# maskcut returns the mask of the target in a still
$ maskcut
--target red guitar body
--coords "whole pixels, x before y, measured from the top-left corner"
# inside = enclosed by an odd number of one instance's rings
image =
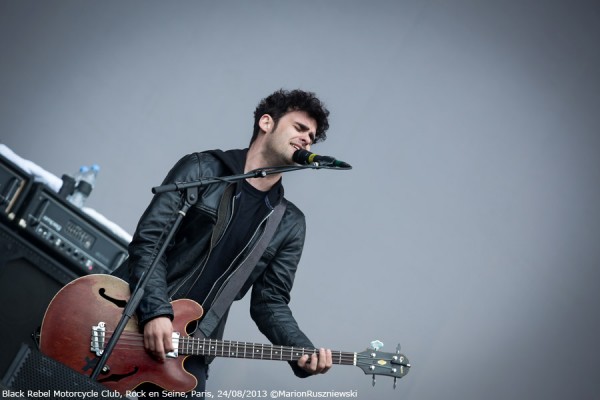
[[[124,305],[130,296],[129,286],[124,280],[108,275],[89,275],[74,280],[59,291],[53,299],[47,310],[41,327],[40,348],[44,354],[87,376],[91,375],[99,357],[91,349],[92,327],[103,321],[106,325],[107,341],[120,320]],[[143,338],[138,328],[137,319],[130,320],[107,362],[108,372],[99,374],[98,381],[108,388],[124,393],[135,388],[143,382],[151,382],[169,391],[192,391],[196,385],[196,378],[183,368],[183,363],[186,357],[169,358],[163,363],[157,362],[143,349]],[[192,300],[177,300],[172,303],[175,311],[173,329],[183,337],[187,337],[185,326],[201,317],[203,313],[202,307]]]

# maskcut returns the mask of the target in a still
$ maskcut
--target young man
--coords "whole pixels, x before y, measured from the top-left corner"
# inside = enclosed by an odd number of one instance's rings
[[[275,206],[284,201],[287,205],[284,214],[265,250],[235,299],[241,299],[252,286],[251,315],[261,332],[275,345],[314,348],[313,344],[299,328],[288,306],[296,269],[303,249],[306,219],[300,210],[284,198],[281,175],[274,174],[263,178],[254,178],[236,183],[220,183],[200,187],[199,199],[187,214],[150,280],[138,309],[139,324],[143,327],[145,349],[159,362],[165,359],[165,353],[172,351],[173,313],[170,301],[179,298],[190,298],[201,304],[207,314],[225,284],[257,243]],[[203,177],[217,177],[243,173],[259,168],[294,164],[292,156],[297,149],[309,150],[314,143],[325,140],[329,112],[312,92],[279,90],[261,101],[255,111],[253,135],[248,149],[223,151],[217,150],[190,154],[182,158],[167,175],[164,183],[195,181]],[[169,192],[155,196],[140,220],[129,249],[130,283],[132,290],[153,259],[154,255],[174,221],[182,199],[179,192]],[[318,357],[303,356],[289,364],[299,378],[326,372],[332,365],[331,350],[320,349]],[[184,367],[198,378],[197,391],[204,391],[209,362],[201,357],[189,357]],[[222,338],[227,312],[210,332],[202,332],[212,338]],[[221,217],[226,223],[218,222]]]

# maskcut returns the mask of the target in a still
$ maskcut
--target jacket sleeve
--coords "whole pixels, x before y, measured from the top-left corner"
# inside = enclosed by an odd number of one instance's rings
[[[291,298],[291,292],[296,271],[302,252],[305,235],[305,225],[303,217],[301,222],[275,255],[265,270],[253,284],[250,313],[253,319],[262,333],[275,345],[279,345],[310,348],[315,348],[308,338],[300,329],[288,305]],[[296,376],[304,378],[310,375],[296,365],[296,360],[289,362]]]
[[[130,287],[133,291],[143,274],[149,267],[159,251],[175,221],[182,202],[181,194],[175,191],[155,195],[140,219],[129,248],[129,277]],[[169,300],[166,278],[167,270],[167,263],[166,254],[174,243],[169,243],[166,251],[160,259],[156,268],[148,283],[137,310],[140,326],[142,326],[151,319],[160,316],[167,316],[173,319],[173,310]],[[166,177],[162,184],[190,181],[198,178],[199,166],[196,154],[190,154],[179,160]]]

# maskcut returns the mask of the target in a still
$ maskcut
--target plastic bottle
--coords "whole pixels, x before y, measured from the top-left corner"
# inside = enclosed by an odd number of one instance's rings
[[[93,189],[95,184],[96,178],[100,168],[96,163],[90,167],[82,166],[76,178],[76,186],[75,191],[71,197],[70,195],[69,201],[76,206],[80,208],[84,206],[85,202],[89,196]]]
[[[73,177],[73,189],[71,194],[67,198],[67,200],[76,206],[80,207],[83,203],[83,196],[78,189],[78,185],[82,178],[85,173],[89,170],[89,166],[81,166],[78,171]]]

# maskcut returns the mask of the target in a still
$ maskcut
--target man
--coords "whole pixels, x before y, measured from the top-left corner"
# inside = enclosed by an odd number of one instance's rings
[[[299,328],[288,306],[295,273],[303,247],[306,221],[301,211],[284,198],[281,173],[261,178],[254,178],[236,183],[220,183],[200,187],[198,202],[190,209],[151,278],[138,308],[139,323],[143,328],[145,349],[159,362],[164,360],[166,352],[172,351],[172,325],[173,311],[169,301],[179,298],[190,298],[200,303],[207,313],[230,277],[256,244],[275,206],[286,201],[285,212],[266,249],[236,297],[240,300],[252,286],[251,315],[260,330],[274,345],[314,348],[311,342]],[[293,164],[292,154],[299,149],[309,150],[311,145],[326,138],[329,111],[312,92],[279,90],[261,101],[255,110],[253,135],[248,149],[223,151],[217,150],[190,154],[182,158],[167,175],[164,183],[195,181],[203,177],[216,177],[244,173],[259,168]],[[169,192],[155,196],[140,220],[129,249],[130,283],[132,290],[152,261],[154,255],[174,221],[182,199],[179,192]],[[304,356],[289,364],[299,378],[326,372],[332,365],[331,350],[320,349],[317,357]],[[198,378],[197,391],[204,391],[209,362],[201,357],[189,357],[184,367]],[[207,335],[212,338],[222,338],[227,313]],[[221,209],[225,212],[225,224],[217,223]]]

